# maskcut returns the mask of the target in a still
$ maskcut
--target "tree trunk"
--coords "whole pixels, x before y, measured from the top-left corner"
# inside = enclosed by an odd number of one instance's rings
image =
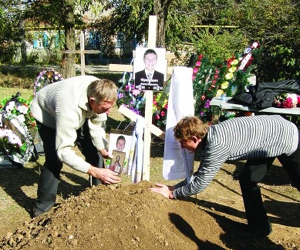
[[[64,7],[65,15],[65,25],[64,23],[65,37],[66,41],[65,42],[65,50],[75,50],[75,27],[74,6],[74,0],[66,0],[65,3],[65,9]],[[73,77],[76,75],[75,66],[74,68],[75,58],[75,54],[64,54],[63,56],[62,69],[62,74],[64,78],[68,78]]]
[[[21,21],[20,22],[20,33],[21,49],[21,61],[23,68],[26,65],[27,61],[27,51],[26,46],[25,33],[24,24],[23,20]]]
[[[165,29],[168,13],[168,9],[172,1],[173,0],[154,0],[154,13],[157,17],[157,31],[156,46],[159,47],[165,47]]]

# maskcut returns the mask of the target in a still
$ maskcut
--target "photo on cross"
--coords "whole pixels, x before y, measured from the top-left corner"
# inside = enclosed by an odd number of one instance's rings
[[[163,48],[157,48],[153,49],[145,48],[136,48],[136,57],[134,61],[134,76],[135,88],[141,90],[151,90],[162,91],[163,89],[164,81],[166,80],[167,62],[165,55],[166,50]]]

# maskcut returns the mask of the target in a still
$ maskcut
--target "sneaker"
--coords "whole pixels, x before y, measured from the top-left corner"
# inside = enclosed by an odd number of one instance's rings
[[[267,228],[254,229],[250,230],[247,233],[246,231],[245,237],[251,239],[255,239],[267,237],[272,231],[272,227],[270,223],[269,224]]]

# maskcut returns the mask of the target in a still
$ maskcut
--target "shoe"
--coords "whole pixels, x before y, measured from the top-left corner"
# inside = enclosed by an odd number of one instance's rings
[[[251,239],[257,239],[267,237],[272,231],[272,227],[270,223],[269,224],[267,228],[262,228],[249,230],[249,231],[245,233],[245,237]]]
[[[43,214],[44,212],[45,214],[45,212],[41,210],[36,207],[33,207],[32,211],[31,212],[31,218],[34,218],[39,216]]]

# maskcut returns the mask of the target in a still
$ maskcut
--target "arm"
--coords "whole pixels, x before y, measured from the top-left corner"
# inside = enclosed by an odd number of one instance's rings
[[[190,182],[188,184],[185,180],[175,185],[176,186],[169,187],[165,185],[159,184],[154,188],[150,189],[153,191],[161,194],[167,198],[174,198],[185,197],[202,192],[209,184],[213,179],[215,175],[221,167],[226,160],[228,155],[226,151],[222,145],[214,145],[212,150],[207,149],[205,156],[202,161],[197,171],[193,175]]]

